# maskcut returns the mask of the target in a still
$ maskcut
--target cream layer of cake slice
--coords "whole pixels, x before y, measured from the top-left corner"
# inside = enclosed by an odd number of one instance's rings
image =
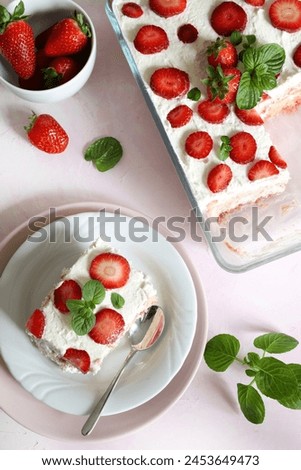
[[[129,16],[124,6],[127,2],[123,0],[113,0],[113,9],[123,35],[132,55],[135,65],[157,113],[176,158],[182,169],[193,196],[204,216],[219,217],[249,203],[258,203],[258,201],[283,192],[290,178],[286,163],[278,154],[269,135],[263,125],[254,125],[238,116],[235,110],[235,103],[226,103],[230,111],[222,122],[208,122],[199,112],[200,102],[208,100],[208,88],[202,81],[207,75],[208,60],[207,47],[221,36],[212,25],[212,14],[222,4],[233,4],[244,12],[244,25],[238,25],[244,38],[250,35],[255,35],[257,45],[276,44],[282,47],[285,52],[285,60],[277,80],[277,86],[273,89],[269,89],[262,100],[256,107],[262,119],[266,119],[282,112],[295,109],[301,100],[301,69],[293,60],[294,52],[301,42],[301,1],[292,0],[300,18],[300,25],[292,32],[281,30],[272,23],[270,9],[275,1],[264,1],[262,6],[256,7],[243,0],[233,2],[188,0],[177,0],[166,2],[162,0],[136,0],[142,14]],[[250,161],[246,161],[229,158],[222,162],[220,158],[221,137],[225,136],[230,139],[238,133],[248,133],[256,144],[255,152]],[[173,97],[162,97],[162,93],[153,87],[154,75],[158,70],[174,68],[182,72],[181,81],[182,92]],[[137,38],[141,28],[152,25],[165,32],[165,40],[162,34],[161,41],[157,30],[157,49],[153,52],[141,52],[142,47]],[[200,134],[196,138],[195,147],[204,145],[203,138],[205,133],[212,140],[207,156],[192,155],[187,151],[187,139],[196,132]],[[169,113],[180,105],[192,110],[183,125],[173,126],[168,118]],[[191,36],[185,42],[179,33],[182,27],[188,25],[196,32],[195,37]],[[188,98],[188,91],[197,87],[201,92],[201,98],[196,102]],[[219,165],[214,183],[210,185],[212,172]],[[277,6],[283,7],[284,0],[277,0]],[[241,69],[242,62],[238,61],[236,68]],[[243,49],[241,45],[237,47],[237,54]]]
[[[51,290],[38,309],[33,312],[26,324],[26,331],[41,353],[58,364],[63,369],[70,372],[97,373],[101,367],[103,360],[111,351],[115,349],[121,339],[128,331],[136,320],[146,309],[157,301],[157,293],[149,276],[131,266],[127,259],[102,240],[98,239],[90,247],[69,269],[65,269],[58,284]],[[69,303],[72,299],[72,309]]]

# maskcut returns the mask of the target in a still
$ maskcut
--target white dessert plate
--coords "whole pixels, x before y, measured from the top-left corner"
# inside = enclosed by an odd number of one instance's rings
[[[166,328],[161,340],[149,351],[136,356],[104,410],[104,415],[108,416],[128,411],[140,406],[160,393],[170,382],[180,370],[191,349],[195,335],[197,320],[197,297],[194,282],[187,266],[175,247],[162,235],[148,225],[145,218],[143,222],[135,218],[122,215],[117,211],[96,212],[90,211],[71,215],[62,219],[58,218],[49,224],[41,227],[16,250],[4,269],[0,282],[0,346],[2,356],[10,372],[19,383],[36,398],[45,404],[59,411],[76,415],[87,415],[112,378],[127,353],[129,344],[126,340],[106,359],[100,372],[94,376],[90,375],[72,374],[61,371],[54,363],[43,357],[31,343],[23,330],[27,318],[34,309],[39,307],[42,300],[58,279],[63,268],[71,266],[80,254],[99,236],[106,237],[108,241],[129,259],[135,267],[150,274],[158,291],[159,302],[166,313]],[[199,347],[202,352],[205,342],[205,335]],[[34,222],[31,228],[37,229]]]

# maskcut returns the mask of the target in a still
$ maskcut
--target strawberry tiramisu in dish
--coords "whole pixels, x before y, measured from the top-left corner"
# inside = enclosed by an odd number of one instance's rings
[[[277,194],[283,193],[290,178],[285,159],[273,143],[263,124],[265,120],[284,111],[294,110],[301,102],[301,0],[237,0],[233,1],[165,0],[137,0],[131,3],[124,0],[113,0],[112,7],[121,36],[119,40],[125,41],[133,60],[133,69],[138,81],[147,92],[147,99],[160,119],[159,125],[166,138],[166,142],[174,161],[180,168],[191,198],[204,216],[213,216],[222,221],[224,215],[250,204],[255,204]]]
[[[30,316],[26,324],[26,331],[41,353],[55,362],[63,369],[70,372],[93,373],[98,372],[105,357],[116,347],[138,317],[144,313],[150,306],[156,302],[156,291],[149,277],[142,272],[134,269],[127,259],[102,240],[98,239],[75,263],[71,268],[64,271],[59,282],[50,292],[42,303],[41,307],[35,310]]]

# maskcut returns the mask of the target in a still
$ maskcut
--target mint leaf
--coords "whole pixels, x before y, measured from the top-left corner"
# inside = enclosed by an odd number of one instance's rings
[[[118,309],[122,308],[125,302],[125,299],[119,294],[114,292],[114,293],[111,294],[111,301],[114,308]]]
[[[84,300],[80,300],[70,299],[66,301],[66,304],[68,308],[71,313],[75,313],[86,307],[86,304]]]
[[[221,334],[214,337],[210,340],[208,342],[205,349],[204,356],[205,361],[210,368],[218,372],[222,372],[226,370],[234,361],[238,353],[240,348],[240,344],[237,338],[231,335],[225,334]]]
[[[239,45],[242,41],[242,36],[240,32],[238,31],[233,31],[230,36],[230,42],[235,46]]]
[[[237,386],[237,391],[238,399],[240,406],[242,412],[247,419],[249,421],[255,424],[260,424],[264,421],[265,413],[265,407],[262,399],[260,395],[254,387],[250,385],[239,384]]]
[[[272,43],[270,44],[266,44],[258,48],[258,51],[261,63],[265,63],[268,67],[269,71],[275,75],[279,73],[281,70],[285,60],[285,52],[283,48],[277,44]]]
[[[84,156],[85,160],[93,162],[98,170],[102,172],[107,171],[115,166],[120,160],[122,156],[123,152],[122,146],[118,140],[113,137],[105,137],[97,140],[92,143],[86,150]]]
[[[266,73],[259,76],[257,76],[258,82],[258,87],[263,90],[270,90],[276,87],[277,85],[277,80],[274,74],[272,73]]]
[[[256,367],[256,366],[260,361],[261,358],[260,357],[257,353],[249,352],[251,353],[248,353],[245,360],[249,366],[250,365],[252,367]]]
[[[99,281],[95,280],[90,280],[86,282],[86,283],[83,287],[83,297],[86,302],[92,302],[94,305],[99,304],[104,300],[105,296],[105,289],[104,287]]]
[[[218,158],[223,161],[225,161],[230,155],[231,149],[232,151],[232,147],[230,144],[230,138],[227,136],[221,136],[221,143],[218,155]]]
[[[259,369],[255,377],[256,384],[258,388],[264,395],[277,400],[287,398],[296,393],[298,386],[296,377],[290,368],[284,363],[272,357],[263,357],[257,365],[258,369]]]
[[[261,98],[262,90],[258,88],[252,80],[251,74],[247,71],[242,74],[240,81],[236,98],[236,103],[239,109],[251,109],[255,107],[260,99]]]
[[[260,58],[260,54],[257,48],[253,48],[249,47],[244,51],[243,58],[243,63],[246,71],[252,72],[256,67],[263,63]]]
[[[298,385],[297,392],[292,395],[288,398],[284,398],[280,400],[278,400],[279,403],[284,406],[291,409],[297,409],[301,410],[301,365],[299,364],[288,364],[287,367],[292,371],[296,378]]]
[[[282,333],[268,333],[255,338],[254,343],[253,343],[255,347],[263,350],[271,354],[276,353],[274,354],[284,353],[290,351],[295,348],[296,348],[299,343],[296,339],[292,337]]]
[[[245,374],[249,377],[254,377],[256,375],[256,371],[255,371],[251,369],[247,369],[246,371],[245,369]]]
[[[188,92],[187,96],[190,100],[197,101],[201,98],[201,92],[199,88],[195,87]]]
[[[90,308],[82,308],[82,309],[78,311],[73,313],[72,316],[71,324],[74,331],[78,336],[82,336],[90,332],[93,327],[95,324],[95,316]]]

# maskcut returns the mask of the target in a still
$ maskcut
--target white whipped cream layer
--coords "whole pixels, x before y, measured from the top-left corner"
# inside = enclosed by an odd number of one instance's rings
[[[73,330],[71,326],[71,315],[62,313],[54,306],[54,290],[58,287],[67,279],[73,279],[82,287],[87,281],[91,279],[89,275],[89,267],[94,257],[103,252],[117,252],[108,244],[101,239],[97,239],[86,252],[82,254],[76,262],[71,268],[64,271],[60,281],[51,291],[42,303],[41,308],[45,316],[45,326],[42,339],[40,340],[30,335],[32,339],[44,355],[55,361],[63,368],[71,372],[79,372],[76,368],[61,359],[68,348],[73,348],[87,351],[90,357],[91,363],[90,370],[94,373],[98,372],[104,359],[118,344],[120,340],[127,332],[135,321],[148,307],[156,302],[157,294],[149,276],[140,271],[131,268],[129,279],[123,288],[106,290],[105,300],[95,308],[94,313],[104,308],[110,308],[116,310],[112,304],[110,299],[112,291],[118,293],[125,299],[124,307],[117,310],[123,317],[125,325],[122,335],[115,343],[108,345],[99,344],[92,340],[88,335],[78,336]]]
[[[162,18],[150,10],[147,0],[136,1],[142,6],[144,13],[140,18],[132,19],[122,14],[121,10],[124,0],[113,0],[113,9],[125,40],[132,54],[134,61],[156,110],[169,140],[186,177],[197,204],[204,215],[219,216],[221,208],[230,211],[240,204],[252,202],[284,190],[289,178],[289,171],[279,169],[279,175],[251,182],[247,176],[249,168],[255,163],[240,165],[228,158],[225,163],[230,166],[233,173],[233,179],[226,190],[216,194],[212,193],[206,185],[207,176],[211,168],[220,162],[217,155],[220,144],[220,137],[226,134],[230,137],[241,130],[253,134],[257,144],[256,159],[268,159],[268,152],[272,142],[263,126],[248,126],[241,122],[232,111],[222,124],[209,124],[198,115],[197,110],[198,104],[184,97],[168,100],[162,98],[153,93],[149,86],[150,78],[155,69],[166,67],[176,67],[187,72],[190,79],[190,88],[197,87],[202,91],[202,99],[206,97],[206,91],[201,81],[206,75],[207,60],[205,51],[209,41],[214,41],[218,36],[210,24],[211,13],[221,0],[204,1],[194,0],[187,0],[187,7],[183,13],[169,18]],[[273,28],[269,20],[268,11],[272,1],[266,1],[264,7],[257,8],[247,4],[241,0],[234,0],[246,11],[248,22],[243,34],[255,34],[258,44],[275,43],[279,44],[285,49],[286,58],[276,89],[267,91],[272,100],[282,99],[293,88],[301,89],[301,71],[294,63],[292,58],[294,50],[300,42],[300,32],[290,33]],[[134,47],[133,40],[141,26],[151,24],[162,27],[167,33],[169,40],[169,46],[166,50],[150,55],[141,54]],[[197,160],[187,155],[184,148],[185,140],[189,134],[198,130],[208,132],[214,141],[214,148],[205,160]],[[186,126],[176,129],[172,128],[166,118],[169,111],[179,104],[185,104],[194,110],[193,117]],[[177,31],[180,26],[189,22],[197,28],[199,34],[195,43],[185,44],[177,38]],[[281,102],[281,108],[286,103]]]

